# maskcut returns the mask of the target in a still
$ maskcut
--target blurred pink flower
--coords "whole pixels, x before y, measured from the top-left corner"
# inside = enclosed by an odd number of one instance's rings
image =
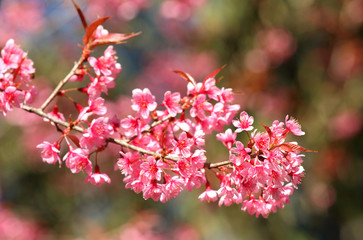
[[[296,44],[294,39],[291,34],[286,29],[278,28],[272,28],[260,31],[257,35],[257,40],[260,46],[265,52],[268,57],[270,62],[275,66],[279,65],[283,62],[294,53],[296,48]]]
[[[363,122],[363,117],[361,113],[355,110],[347,110],[345,111],[340,113],[332,118],[329,127],[330,134],[333,139],[347,139],[351,138],[355,136],[362,130]]]
[[[311,203],[316,207],[322,210],[325,210],[332,206],[335,202],[336,198],[336,192],[335,190],[330,184],[326,183],[318,183],[313,185],[311,190],[309,194]]]
[[[96,172],[92,174],[85,179],[85,183],[89,182],[94,185],[100,186],[101,184],[108,183],[110,184],[111,183],[111,179],[110,178],[107,174],[101,173],[96,173]]]
[[[19,1],[15,0],[3,0],[0,4],[0,21],[1,25],[0,32],[0,45],[4,44],[5,41],[11,37],[15,38],[21,42],[27,34],[36,33],[42,30],[45,23],[43,13],[44,15],[44,8],[43,1],[33,0],[25,0]]]
[[[32,240],[36,240],[45,239],[45,233],[44,229],[35,222],[34,221],[25,219],[24,217],[16,216],[11,210],[0,207],[0,239],[7,240],[25,240],[23,239]]]

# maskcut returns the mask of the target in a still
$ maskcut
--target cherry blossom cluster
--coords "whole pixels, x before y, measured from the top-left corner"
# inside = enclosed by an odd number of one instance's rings
[[[98,156],[107,149],[110,143],[120,145],[120,156],[115,164],[124,176],[125,187],[142,194],[144,198],[164,202],[176,197],[184,189],[189,191],[206,185],[206,190],[198,197],[203,201],[215,201],[219,198],[219,205],[242,204],[242,210],[257,216],[267,217],[270,212],[275,212],[277,208],[282,208],[303,176],[304,172],[300,151],[309,151],[294,143],[284,141],[289,133],[299,136],[305,134],[295,119],[286,117],[285,122],[274,121],[271,127],[264,126],[265,132],[257,132],[252,125],[254,119],[245,112],[240,113],[238,121],[234,118],[241,106],[232,103],[234,98],[233,89],[217,87],[218,81],[215,77],[223,67],[216,70],[199,83],[189,74],[179,71],[173,71],[187,81],[187,92],[184,97],[178,92],[165,92],[163,100],[158,103],[148,88],[132,90],[131,108],[135,113],[122,119],[116,117],[108,118],[104,95],[115,86],[115,79],[122,69],[112,45],[121,43],[137,34],[110,33],[100,25],[109,18],[101,18],[88,25],[81,13],[81,19],[86,31],[83,41],[82,56],[70,72],[58,85],[39,109],[28,105],[34,94],[34,90],[29,84],[34,72],[33,63],[21,49],[10,39],[1,52],[0,71],[0,109],[4,115],[14,107],[20,107],[27,111],[43,117],[45,121],[50,122],[60,134],[56,141],[44,141],[37,146],[41,151],[42,160],[49,164],[65,165],[73,173],[86,173],[85,181],[95,185],[111,182],[110,176],[100,171]],[[211,163],[206,161],[205,137],[216,132],[216,138],[226,146],[229,152],[229,157],[220,162]],[[213,172],[220,183],[219,189],[213,190],[206,176],[206,171]],[[100,45],[109,45],[100,57],[91,56],[93,49]],[[67,94],[75,91],[84,96],[86,104],[76,101]],[[249,139],[246,145],[236,139],[238,134],[246,133]],[[60,100],[69,101],[74,105],[73,111],[60,105]],[[65,88],[66,83],[74,81],[81,85],[77,88]],[[236,130],[223,130],[232,123]],[[52,111],[45,111],[53,103]]]
[[[100,96],[103,93],[107,94],[109,89],[113,88],[115,84],[114,80],[122,70],[121,66],[117,61],[116,52],[112,46],[108,46],[103,55],[97,58],[90,55],[69,79],[69,81],[74,81],[85,82],[86,76],[90,79],[86,87],[82,87],[77,89],[71,89],[87,95],[88,99],[88,106],[83,106],[73,101],[78,114],[77,119],[72,123],[72,127],[79,126],[83,129],[81,136],[70,135],[71,127],[62,131],[62,135],[56,142],[52,143],[45,141],[37,146],[42,149],[42,155],[43,161],[52,164],[57,163],[61,166],[63,160],[72,173],[86,172],[88,176],[84,181],[97,185],[104,183],[110,183],[111,180],[107,174],[101,173],[97,160],[97,153],[104,150],[108,143],[107,138],[112,136],[119,124],[103,116],[107,113],[107,109],[104,105],[105,99]],[[93,34],[92,45],[97,45],[103,40],[112,35],[100,25],[96,29]],[[65,121],[64,114],[60,112],[57,103],[48,115],[58,120]],[[60,152],[60,146],[64,139],[68,146],[68,151],[61,161]],[[92,154],[96,154],[94,168],[90,159]],[[60,96],[67,97],[67,90],[61,92]]]
[[[30,85],[33,75],[35,71],[32,60],[28,59],[26,54],[20,47],[15,44],[13,39],[9,39],[6,43],[5,47],[1,50],[0,67],[0,111],[4,116],[15,107],[18,108],[24,103],[30,103],[32,100],[35,93],[34,87]]]
[[[207,77],[203,82],[197,83],[190,76],[184,75],[189,79],[187,96],[181,98],[180,93],[166,92],[162,103],[157,104],[154,97],[147,88],[134,90],[131,108],[136,112],[134,116],[129,116],[121,120],[120,129],[121,134],[131,140],[131,144],[161,155],[157,157],[128,151],[122,155],[117,164],[125,176],[126,187],[131,189],[138,193],[142,192],[145,199],[150,197],[154,200],[164,202],[177,196],[183,188],[190,191],[194,188],[198,188],[206,183],[205,171],[204,167],[206,162],[204,146],[205,142],[204,138],[206,134],[210,134],[213,130],[222,130],[224,125],[229,125],[239,109],[239,105],[232,105],[233,95],[231,89],[217,88],[214,76]],[[174,159],[165,159],[164,156],[172,157]],[[157,106],[163,108],[158,111]]]
[[[284,123],[276,120],[270,127],[265,126],[265,132],[257,132],[252,125],[255,120],[244,111],[240,115],[239,120],[233,120],[233,125],[237,128],[234,132],[229,128],[223,133],[217,134],[217,139],[221,141],[229,150],[229,165],[222,168],[216,174],[220,182],[219,190],[212,190],[208,183],[206,190],[198,197],[203,201],[215,201],[219,198],[219,206],[224,205],[228,206],[232,204],[242,204],[242,210],[258,217],[260,214],[266,218],[270,212],[275,212],[277,207],[282,209],[285,203],[289,203],[289,197],[300,182],[304,174],[304,169],[301,165],[302,161],[300,151],[308,151],[295,143],[285,143],[286,137],[289,133],[300,136],[305,134],[296,120],[287,116]],[[236,140],[237,133],[245,132],[250,139],[245,147],[242,142]]]

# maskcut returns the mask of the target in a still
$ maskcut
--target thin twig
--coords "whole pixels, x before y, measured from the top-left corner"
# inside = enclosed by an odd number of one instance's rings
[[[53,91],[50,95],[45,101],[40,108],[40,110],[44,111],[44,110],[56,96],[61,89],[75,73],[78,68],[82,65],[85,60],[86,60],[87,56],[86,54],[82,54],[81,58],[75,64],[71,70],[65,78],[61,80]]]
[[[204,168],[210,169],[215,168],[221,167],[224,166],[232,164],[230,163],[232,162],[228,160],[226,161],[214,163],[205,163]]]
[[[153,152],[134,145],[130,144],[125,140],[120,139],[108,138],[107,141],[113,143],[117,144],[121,146],[125,147],[143,154],[145,154],[153,156],[170,160],[175,161],[175,162],[179,160],[179,157],[171,156],[170,155],[164,156],[162,154]],[[70,124],[57,118],[55,118],[46,113],[40,108],[36,108],[26,105],[22,105],[22,109],[29,112],[34,113],[49,120],[62,126],[68,128],[70,127]],[[78,126],[72,126],[72,130],[78,131],[78,132],[82,133],[84,132],[82,128]]]

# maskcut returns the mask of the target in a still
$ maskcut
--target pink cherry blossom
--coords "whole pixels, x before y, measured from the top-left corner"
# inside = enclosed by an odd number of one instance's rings
[[[107,110],[106,106],[104,106],[104,99],[100,97],[97,98],[93,99],[94,98],[89,98],[88,102],[88,106],[83,108],[80,112],[78,118],[78,120],[87,120],[90,115],[95,114],[101,116],[106,114]]]
[[[193,139],[187,137],[187,134],[184,132],[182,132],[179,137],[178,141],[176,141],[173,139],[172,138],[171,143],[174,147],[174,153],[183,155],[184,157],[188,157],[192,154],[191,153],[190,149],[192,145],[193,147]]]
[[[179,104],[180,98],[180,93],[173,93],[173,95],[170,91],[166,91],[164,95],[164,99],[163,104],[167,109],[169,113],[172,117],[175,117],[178,113],[182,112],[182,109]]]
[[[88,85],[87,90],[87,94],[92,98],[96,98],[100,96],[102,92],[107,94],[108,90],[115,87],[114,77],[110,76],[102,76],[95,78],[91,78],[91,83]]]
[[[100,38],[108,35],[109,33],[109,32],[107,29],[103,29],[105,28],[101,25],[99,25],[95,31],[94,33],[94,37],[95,39],[99,39]]]
[[[237,156],[233,155],[230,155],[231,159],[230,157],[231,162],[233,162],[236,166],[240,166],[244,161],[248,161],[250,160],[250,156],[249,154],[251,151],[251,149],[247,148],[244,147],[243,143],[242,143],[239,141],[235,142],[236,148],[232,148],[231,151],[233,153],[237,154]]]
[[[200,201],[215,202],[218,198],[218,196],[217,191],[212,189],[208,183],[207,184],[206,189],[203,193],[199,195],[198,199],[202,200]]]
[[[248,115],[245,111],[244,111],[240,113],[240,119],[238,120],[234,120],[232,121],[233,125],[237,128],[235,132],[239,133],[240,132],[245,131],[249,131],[253,130],[253,126],[252,125],[254,121],[254,119],[253,117]]]
[[[235,142],[236,137],[237,135],[236,133],[232,133],[232,130],[230,129],[228,129],[224,132],[226,133],[220,133],[216,135],[217,140],[221,141],[226,147],[227,145],[228,150],[230,150]]]
[[[85,183],[89,182],[94,185],[99,186],[102,184],[107,183],[111,184],[111,180],[107,174],[101,173],[96,173],[96,172],[92,174],[85,179]]]
[[[219,93],[218,96],[219,101],[223,103],[232,103],[234,98],[234,95],[231,88],[227,88],[227,89],[222,88]]]
[[[155,101],[155,97],[151,94],[149,89],[146,88],[142,90],[140,89],[134,89],[132,92],[132,98],[133,96],[131,108],[135,111],[140,112],[141,116],[145,119],[149,117],[149,112],[156,110],[157,104]]]
[[[7,112],[10,111],[15,107],[19,108],[21,105],[23,101],[24,97],[24,93],[18,90],[14,87],[12,86],[10,86],[6,88],[4,92],[0,92],[0,111],[2,111],[3,115],[6,116]]]
[[[137,135],[144,129],[148,127],[147,123],[149,119],[134,118],[134,117],[129,115],[129,116],[125,118],[120,121],[121,131],[125,136],[130,137]]]
[[[58,161],[60,166],[61,164],[61,159],[59,155],[60,151],[58,142],[56,142],[52,144],[46,141],[45,141],[41,144],[37,145],[37,148],[41,148],[43,149],[41,154],[43,162],[45,162],[49,164],[54,164]]]
[[[152,183],[145,186],[143,190],[143,197],[145,200],[151,197],[154,201],[158,201],[159,200],[162,193],[162,187],[160,183],[159,185],[156,181],[152,181]]]
[[[113,134],[113,127],[109,124],[108,123],[108,118],[100,117],[101,118],[93,119],[89,127],[85,131],[81,139],[80,140],[80,145],[85,148],[90,149],[94,147],[98,148],[103,146],[107,143],[106,142],[107,137]]]
[[[100,58],[89,57],[88,60],[89,64],[93,67],[96,74],[98,76],[104,75],[105,76],[116,76],[120,71],[121,73],[121,66],[120,64],[116,62],[116,58],[115,57],[116,51],[113,50],[113,46],[109,46],[105,51],[103,56],[99,57]]]
[[[65,121],[64,115],[60,112],[59,113],[58,105],[55,105],[53,108],[52,112],[48,113],[48,115],[56,119],[58,119],[64,121]],[[46,118],[42,119],[46,122],[49,122],[49,119]],[[52,125],[55,125],[53,124],[55,123],[51,122]]]
[[[305,134],[306,133],[302,131],[301,128],[300,124],[297,121],[297,120],[291,117],[288,120],[288,114],[285,119],[285,123],[287,130],[295,135],[300,136]]]
[[[257,218],[260,214],[265,218],[267,218],[270,212],[271,212],[272,206],[271,204],[266,204],[264,200],[261,199],[257,200],[252,197],[250,200],[245,200],[242,205],[242,210],[244,211],[246,211],[251,215],[257,214],[256,215]]]
[[[89,175],[93,174],[92,173],[92,164],[89,159],[88,156],[88,151],[84,149],[79,148],[73,149],[73,147],[69,145],[69,150],[63,158],[63,162],[64,160],[66,162],[66,166],[70,169],[72,173],[79,173],[80,171],[84,171]]]
[[[119,153],[123,156],[122,157],[118,159],[117,166],[121,171],[122,174],[126,175],[133,174],[135,169],[139,168],[141,162],[137,161],[141,158],[140,154],[136,153],[129,152],[125,153],[121,152]]]
[[[183,180],[178,176],[173,176],[172,178],[167,174],[166,173],[165,178],[166,184],[165,182],[164,187],[162,193],[160,197],[160,201],[164,203],[169,200],[178,196],[178,194],[184,189],[182,188]]]
[[[186,178],[184,178],[184,188],[189,191],[192,191],[193,188],[198,188],[205,184],[206,182],[205,172],[204,169],[199,170],[201,171],[197,171],[192,175]]]
[[[219,97],[221,93],[221,90],[217,87],[215,86],[216,82],[215,78],[208,78],[202,83],[202,87],[200,88],[199,93],[207,94],[209,98],[213,99],[217,101],[219,100]]]
[[[207,101],[206,96],[207,95],[201,94],[197,96],[197,97],[193,103],[193,106],[191,110],[190,111],[190,115],[193,117],[197,117],[202,120],[206,120],[206,116],[205,111],[210,112],[213,110],[213,105]]]
[[[156,161],[154,157],[150,156],[148,157],[147,158],[145,162],[144,162],[140,165],[141,171],[140,173],[141,179],[145,184],[149,183],[153,180],[160,180],[161,178],[162,169],[168,166],[160,160]]]
[[[24,52],[19,46],[15,45],[15,43],[13,39],[9,39],[6,43],[4,48],[1,51],[1,55],[3,62],[7,68],[8,69],[12,68],[13,69],[17,69],[22,60],[25,56],[25,54]]]

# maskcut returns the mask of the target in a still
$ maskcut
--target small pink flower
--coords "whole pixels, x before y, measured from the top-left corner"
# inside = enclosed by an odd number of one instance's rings
[[[117,167],[120,169],[122,174],[126,175],[131,174],[136,170],[139,170],[134,168],[138,168],[140,164],[135,164],[140,158],[140,154],[136,152],[136,153],[129,152],[125,153],[121,152],[119,153],[123,156],[117,160]]]
[[[9,39],[6,43],[4,48],[1,51],[1,55],[4,63],[7,67],[8,69],[13,68],[11,69],[16,69],[20,66],[19,65],[24,57],[25,53],[24,52],[19,46],[15,45],[15,43],[13,39]]]
[[[98,148],[103,146],[107,143],[106,142],[107,137],[113,134],[113,127],[109,124],[107,123],[108,119],[109,118],[99,117],[101,118],[93,119],[90,126],[90,127],[85,130],[85,132],[80,140],[80,145],[85,148],[90,149],[94,147]]]
[[[20,91],[19,91],[13,86],[8,86],[5,90],[4,92],[0,92],[0,111],[2,111],[4,116],[6,116],[7,112],[12,110],[14,106],[15,107],[19,107],[21,106],[24,99],[24,93]]]
[[[91,83],[88,85],[87,90],[87,94],[92,98],[96,98],[100,96],[102,92],[107,94],[108,90],[108,89],[116,87],[115,86],[114,77],[110,76],[102,76],[95,78],[91,78]]]
[[[65,121],[64,115],[58,111],[58,105],[55,105],[53,108],[52,112],[48,113],[48,115],[56,119],[58,119],[64,121]],[[46,118],[42,119],[46,122],[49,122],[49,119]],[[55,124],[51,121],[50,121],[53,126]]]
[[[262,133],[257,133],[256,136],[253,137],[255,142],[254,146],[256,150],[268,151],[270,143],[270,139],[268,133],[266,132]]]
[[[140,167],[141,171],[140,174],[142,182],[145,184],[149,183],[154,180],[158,180],[158,182],[161,178],[162,169],[168,166],[163,162],[160,160],[156,161],[154,157],[150,156],[148,157],[147,157],[146,161],[141,164]]]
[[[233,102],[234,96],[234,95],[231,88],[227,88],[227,89],[222,88],[220,91],[219,95],[218,96],[220,102],[225,103],[229,103]]]
[[[41,154],[43,162],[45,162],[49,164],[54,164],[58,161],[60,166],[61,164],[61,159],[59,155],[60,149],[59,151],[59,146],[58,142],[56,142],[52,144],[46,141],[45,141],[41,144],[37,145],[37,148],[41,148],[43,149]]]
[[[226,133],[220,133],[216,135],[217,140],[221,141],[228,149],[229,151],[232,147],[232,146],[235,142],[236,137],[237,135],[236,133],[232,133],[232,130],[230,129],[228,129],[224,132]]]
[[[192,175],[187,178],[184,179],[184,188],[189,191],[192,191],[192,188],[199,188],[206,183],[206,178],[205,174],[204,169],[200,169],[202,170],[197,171]]]
[[[252,116],[248,116],[248,114],[244,111],[240,113],[240,119],[238,120],[234,120],[232,121],[233,125],[237,128],[235,132],[240,133],[238,132],[247,131],[251,131],[253,128],[252,123],[253,125],[254,119]]]
[[[101,25],[99,25],[95,31],[94,33],[94,37],[95,39],[99,39],[100,38],[108,35],[109,33],[107,29],[103,29],[105,28]]]
[[[145,200],[151,197],[154,201],[158,201],[159,200],[162,193],[162,188],[161,184],[159,184],[155,181],[152,182],[152,183],[145,186],[144,185],[143,193],[143,197]]]
[[[199,199],[202,201],[204,201],[211,202],[209,201],[215,202],[217,200],[218,196],[217,191],[211,189],[210,185],[207,182],[206,190],[201,194],[200,195],[198,198]]]
[[[251,150],[250,148],[245,148],[243,144],[239,141],[237,141],[235,145],[236,145],[236,148],[232,148],[231,151],[233,153],[237,154],[237,156],[233,155],[229,155],[232,157],[230,158],[231,162],[232,162],[238,166],[239,166],[245,161],[249,161],[250,159],[250,155],[248,154],[252,151]]]
[[[157,106],[157,103],[155,102],[155,98],[151,93],[149,89],[146,88],[142,90],[138,89],[135,89],[131,92],[133,93],[132,106],[131,106],[134,111],[140,112],[141,116],[145,119],[148,118],[150,112],[155,110]]]
[[[182,187],[183,181],[179,176],[175,176],[171,178],[170,175],[166,174],[165,175],[165,179],[166,183],[164,185],[163,191],[160,198],[160,201],[164,203],[172,198],[175,198],[183,189]]]
[[[190,138],[188,138],[186,133],[184,132],[182,132],[179,137],[178,141],[176,141],[173,139],[171,139],[171,143],[174,147],[174,152],[177,154],[181,154],[185,157],[189,157],[191,154],[190,149],[192,145],[193,147],[194,140]]]
[[[113,46],[109,46],[105,51],[103,56],[99,57],[100,58],[89,57],[88,60],[89,64],[93,67],[95,72],[97,76],[101,76],[101,74],[105,76],[111,76],[115,77],[120,71],[121,73],[121,66],[120,64],[116,62],[116,58],[115,57],[116,51],[113,50]]]
[[[285,119],[285,123],[287,130],[295,135],[300,136],[305,134],[306,133],[301,130],[301,127],[297,120],[291,117],[290,118],[288,121],[288,114]]]
[[[19,69],[18,74],[23,81],[27,82],[31,79],[31,75],[36,71],[33,67],[33,61],[30,61],[32,60],[26,58],[26,54],[19,46],[15,45],[14,41],[13,39],[9,39],[6,44],[5,47],[1,50],[2,62],[2,66],[3,72],[10,69]]]
[[[180,98],[180,94],[178,93],[173,93],[172,95],[170,91],[166,91],[164,95],[164,99],[163,104],[167,109],[169,113],[172,117],[175,117],[177,114],[182,112],[182,109],[179,104]]]
[[[88,102],[88,106],[83,108],[80,112],[79,115],[78,120],[87,120],[90,115],[95,114],[101,116],[106,114],[107,110],[106,106],[104,106],[104,99],[100,97],[94,99],[93,98],[89,98]]]
[[[262,199],[255,200],[254,197],[249,200],[247,200],[243,201],[241,210],[246,211],[251,215],[257,214],[256,215],[257,218],[260,214],[265,218],[267,218],[270,212],[274,209],[270,203],[267,203]]]
[[[121,128],[122,132],[125,136],[130,137],[139,134],[147,125],[148,120],[139,118],[140,117],[134,118],[134,117],[129,115],[129,116],[121,120],[120,123]]]
[[[96,172],[92,174],[85,179],[85,183],[89,182],[94,185],[99,186],[102,184],[107,183],[111,184],[111,180],[107,174],[101,173],[94,171]]]
[[[87,150],[79,148],[75,149],[74,150],[72,146],[69,146],[69,152],[62,159],[66,162],[66,166],[70,169],[72,173],[78,173],[83,170],[89,175],[93,174],[92,173],[92,165],[89,159]]]
[[[206,118],[205,110],[206,111],[210,113],[213,109],[213,105],[207,101],[206,96],[205,94],[201,94],[197,96],[193,103],[193,106],[190,111],[190,115],[193,117],[197,117],[201,120],[205,120]]]

